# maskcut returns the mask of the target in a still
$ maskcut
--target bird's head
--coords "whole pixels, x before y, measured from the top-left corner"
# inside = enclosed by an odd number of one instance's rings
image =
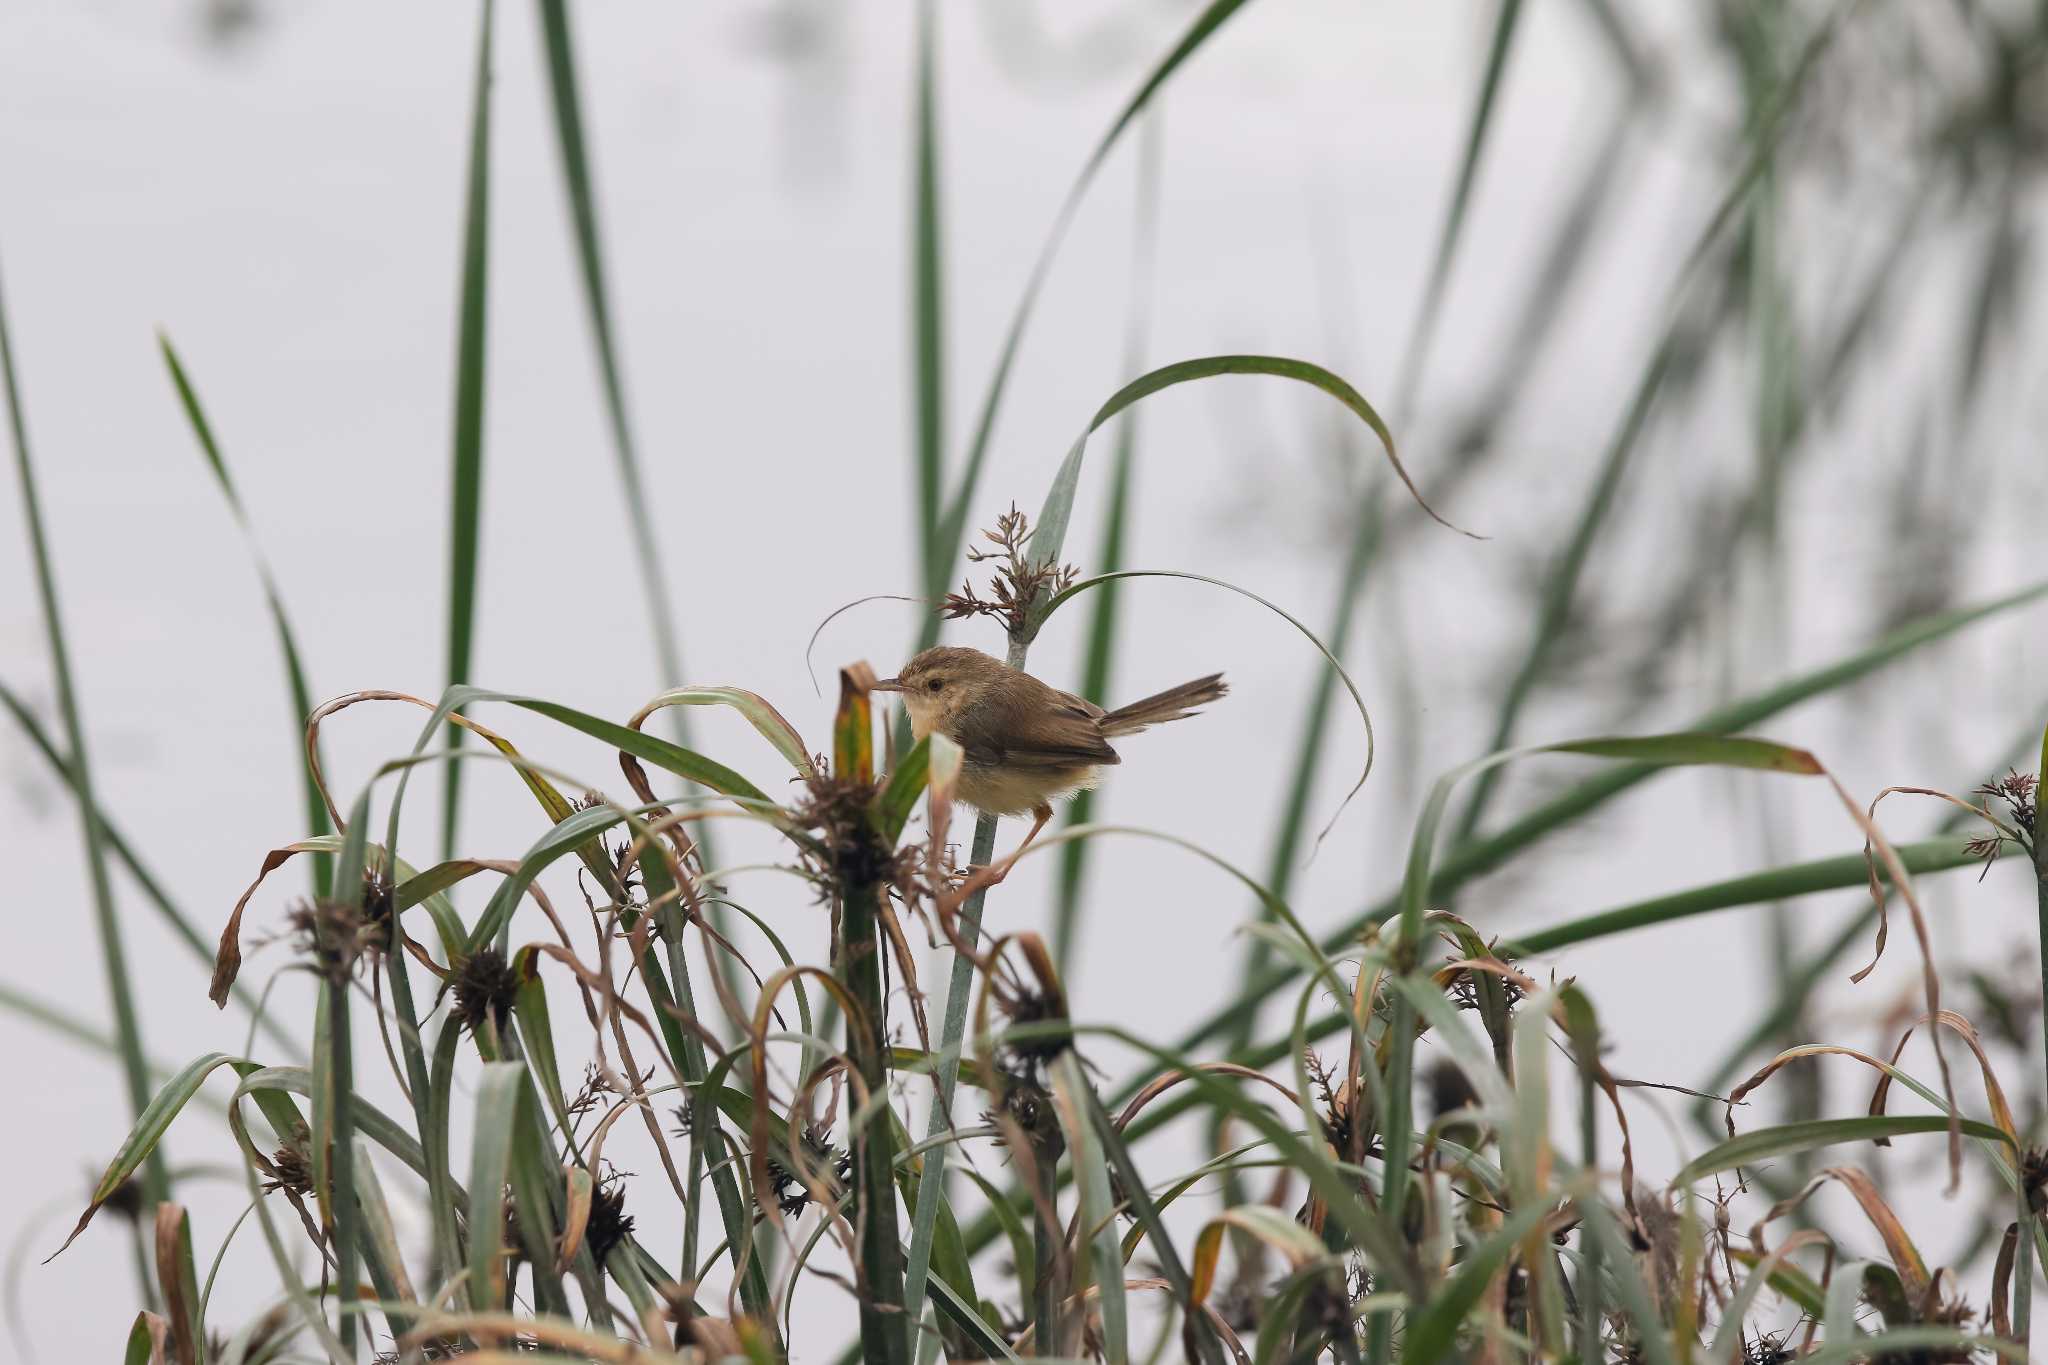
[[[957,738],[963,712],[982,698],[1009,670],[1006,664],[976,649],[954,646],[938,646],[921,652],[904,666],[898,676],[876,682],[873,690],[902,693],[915,737],[922,739],[936,732]]]

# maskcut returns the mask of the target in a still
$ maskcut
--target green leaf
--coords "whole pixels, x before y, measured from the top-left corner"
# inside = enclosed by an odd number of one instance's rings
[[[1072,1048],[1063,1051],[1048,1073],[1079,1192],[1079,1240],[1087,1249],[1087,1273],[1077,1273],[1071,1291],[1082,1294],[1091,1278],[1097,1291],[1102,1324],[1102,1347],[1107,1365],[1127,1365],[1129,1358],[1128,1321],[1121,1247],[1106,1160],[1088,1117],[1089,1083]]]
[[[1030,548],[1038,563],[1058,563],[1070,517],[1089,436],[1103,424],[1145,397],[1182,383],[1228,375],[1260,375],[1291,379],[1319,389],[1338,400],[1374,432],[1391,467],[1416,502],[1433,518],[1453,530],[1459,529],[1436,514],[1421,497],[1396,452],[1393,436],[1375,409],[1346,380],[1313,363],[1282,357],[1259,355],[1222,355],[1188,360],[1157,368],[1131,381],[1105,401],[1078,438],[1058,470],[1035,525]]]
[[[241,501],[195,389],[167,335],[158,332],[159,347],[189,423],[237,523],[256,568],[277,638],[285,669],[294,724],[290,752],[302,784],[307,830],[317,836],[330,830],[326,806],[304,755],[304,730],[314,704],[300,653],[271,567],[257,545],[247,511]],[[311,877],[314,897],[328,896],[331,888],[328,865],[324,859],[313,859]]]
[[[545,987],[538,971],[539,955],[534,946],[520,948],[512,964],[519,984],[514,1004],[514,1010],[527,1063],[540,1083],[540,1089],[563,1132],[567,1133],[572,1126],[557,1061]]]
[[[463,230],[452,450],[450,559],[447,670],[451,687],[468,683],[473,652],[475,611],[478,594],[482,495],[488,279],[493,0],[484,0],[475,62]],[[443,858],[451,857],[456,836],[462,768],[458,763],[447,768],[442,821]],[[450,728],[450,745],[460,747],[460,729]]]
[[[521,1102],[525,1094],[523,1067],[514,1062],[486,1062],[477,1086],[469,1184],[468,1221],[470,1240],[468,1299],[474,1311],[493,1311],[507,1305],[508,1290],[502,1240],[505,1219],[504,1200],[516,1127],[522,1120]]]
[[[96,1184],[89,1203],[66,1240],[45,1262],[63,1252],[83,1231],[99,1209],[152,1154],[169,1126],[211,1073],[224,1065],[233,1065],[243,1076],[258,1069],[254,1063],[217,1052],[200,1056],[172,1077],[147,1103],[134,1126]]]
[[[1450,1357],[1458,1332],[1499,1270],[1516,1247],[1551,1214],[1552,1206],[1546,1202],[1516,1210],[1499,1229],[1490,1232],[1482,1243],[1468,1251],[1446,1283],[1408,1320],[1400,1354],[1404,1365],[1430,1365]]]
[[[1824,770],[1809,752],[1766,740],[1698,732],[1634,737],[1588,739],[1495,752],[1451,770],[1435,783],[1418,820],[1400,896],[1401,935],[1404,943],[1420,942],[1425,905],[1432,889],[1432,859],[1438,831],[1453,788],[1461,779],[1495,769],[1517,758],[1546,753],[1568,753],[1631,762],[1647,770],[1680,766],[1718,766],[1757,769],[1801,775],[1818,775]]]
[[[470,694],[477,699],[499,699],[549,717],[655,765],[725,795],[773,807],[771,799],[744,777],[716,762],[676,744],[549,701],[476,691]]]
[[[146,1311],[139,1311],[136,1316],[125,1345],[124,1365],[149,1365],[162,1358],[163,1345],[168,1334],[168,1323],[159,1315]]]
[[[1515,955],[1533,954],[1727,908],[1773,903],[1825,890],[1867,885],[1870,863],[1865,853],[1854,853],[1779,867],[1636,902],[1524,934],[1500,945],[1499,952]],[[1893,846],[1905,866],[1912,873],[1936,872],[1984,862],[1984,855],[1970,852],[1963,838],[1942,838]]]
[[[1716,1173],[1825,1146],[1913,1134],[1947,1132],[1950,1120],[1945,1115],[1881,1115],[1804,1121],[1775,1126],[1743,1134],[1722,1143],[1689,1161],[1669,1182],[1674,1189]],[[1966,1136],[2012,1145],[2010,1138],[1996,1126],[1965,1118],[1960,1127]]]
[[[815,776],[815,766],[800,735],[772,704],[758,694],[736,687],[714,686],[688,686],[665,691],[646,704],[634,719],[636,724],[658,709],[691,706],[726,706],[737,712],[785,758],[801,778]]]
[[[903,754],[876,800],[876,820],[886,842],[893,847],[899,838],[917,802],[925,793],[930,775],[930,741],[929,737],[919,741]]]
[[[1188,1314],[1199,1358],[1210,1365],[1222,1365],[1222,1347],[1210,1322],[1197,1308],[1201,1300],[1188,1269],[1183,1264],[1162,1221],[1161,1214],[1122,1137],[1092,1086],[1083,1086],[1080,1096],[1086,1107],[1091,1139],[1098,1146],[1135,1225],[1133,1233],[1149,1237],[1162,1277],[1166,1280],[1184,1313]],[[1119,1242],[1115,1275],[1120,1277],[1130,1258],[1130,1248]]]

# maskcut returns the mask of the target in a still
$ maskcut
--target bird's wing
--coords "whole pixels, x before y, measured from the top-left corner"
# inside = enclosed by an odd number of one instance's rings
[[[969,761],[1020,767],[1058,768],[1082,764],[1118,764],[1121,758],[1102,736],[1101,711],[1081,699],[1047,689],[1051,697],[1005,699],[968,713],[958,737]]]

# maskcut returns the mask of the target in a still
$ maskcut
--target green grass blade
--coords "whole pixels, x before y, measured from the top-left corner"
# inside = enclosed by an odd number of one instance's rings
[[[502,1248],[505,1219],[505,1189],[510,1170],[514,1134],[521,1117],[521,1101],[525,1093],[524,1069],[516,1062],[485,1062],[477,1088],[469,1183],[468,1227],[470,1232],[469,1273],[466,1288],[471,1308],[488,1312],[505,1306],[509,1295]]]
[[[1090,1087],[1077,1054],[1070,1047],[1052,1064],[1048,1077],[1065,1134],[1068,1159],[1074,1168],[1080,1196],[1078,1209],[1080,1254],[1088,1270],[1076,1276],[1072,1291],[1079,1293],[1092,1280],[1102,1324],[1102,1352],[1106,1365],[1129,1365],[1128,1317],[1121,1246],[1108,1168],[1103,1149],[1090,1122],[1088,1098]],[[1053,1350],[1051,1343],[1039,1343],[1040,1352]]]
[[[1134,1233],[1142,1232],[1149,1240],[1163,1278],[1167,1280],[1182,1308],[1193,1320],[1192,1332],[1199,1360],[1208,1365],[1222,1365],[1222,1347],[1208,1321],[1195,1306],[1193,1281],[1163,1224],[1160,1213],[1122,1137],[1092,1086],[1083,1086],[1080,1096],[1087,1107],[1092,1141],[1098,1143],[1135,1224]],[[1120,1262],[1130,1259],[1120,1244],[1118,1253]]]
[[[234,1065],[243,1075],[256,1070],[255,1065],[216,1051],[193,1060],[169,1080],[146,1104],[135,1124],[94,1187],[91,1199],[68,1237],[52,1256],[59,1254],[81,1234],[102,1205],[136,1172],[156,1156],[162,1139],[173,1120],[198,1091],[206,1078],[223,1065]]]
[[[257,545],[252,526],[195,389],[167,335],[158,332],[159,348],[189,423],[237,523],[256,568],[283,659],[294,721],[291,752],[302,783],[307,832],[317,837],[330,831],[327,811],[304,754],[305,725],[314,705],[302,660],[271,566]],[[325,857],[310,859],[310,876],[314,897],[325,897],[330,891],[331,869]]]
[[[1157,246],[1160,170],[1163,159],[1160,115],[1155,112],[1141,125],[1131,292],[1126,333],[1124,368],[1130,375],[1142,371],[1150,327],[1151,295]],[[1133,469],[1139,429],[1138,416],[1132,412],[1120,424],[1112,454],[1109,495],[1095,568],[1105,573],[1123,569],[1132,502]],[[1105,584],[1097,597],[1088,627],[1081,696],[1107,708],[1113,670],[1122,590],[1120,580]],[[1071,955],[1090,843],[1081,841],[1066,846],[1059,866],[1051,945],[1056,968],[1064,977]],[[1085,788],[1070,801],[1065,822],[1069,826],[1088,824],[1093,817],[1097,792]]]
[[[1392,433],[1373,406],[1346,380],[1319,365],[1287,357],[1239,354],[1196,358],[1159,367],[1129,382],[1101,405],[1060,465],[1036,522],[1030,551],[1039,563],[1058,562],[1071,515],[1089,436],[1110,420],[1144,398],[1181,384],[1220,376],[1243,375],[1278,377],[1308,384],[1335,398],[1374,433],[1392,470],[1422,510],[1449,529],[1461,530],[1439,516],[1421,497],[1398,454]]]
[[[51,558],[27,436],[25,415],[4,303],[0,298],[0,380],[5,384],[8,426],[13,448],[51,665],[70,758],[68,768],[78,804],[104,975],[109,993],[130,1111],[140,1119],[150,1104],[150,1091],[136,1002],[108,871],[104,833],[100,824],[84,730],[58,600]],[[153,1146],[144,1170],[144,1188],[150,1206],[165,1200],[172,1192],[166,1163]]]
[[[1483,76],[1470,119],[1462,155],[1419,310],[1405,353],[1401,378],[1396,387],[1396,413],[1407,414],[1413,411],[1414,397],[1434,335],[1448,279],[1460,243],[1471,194],[1488,135],[1502,75],[1516,32],[1523,0],[1500,0]]]
[[[1524,934],[1497,947],[1499,952],[1523,955],[1538,953],[1724,909],[1763,904],[1826,890],[1865,886],[1868,882],[1870,862],[1864,854],[1856,853],[1793,864],[1647,899]],[[1967,851],[1967,839],[1950,837],[1894,845],[1894,850],[1910,873],[1937,872],[1983,863],[1984,855]]]
[[[936,550],[928,562],[950,567],[959,557],[1002,398],[1025,331],[1053,261],[1088,187],[1119,140],[1166,82],[1244,4],[1246,0],[1211,0],[1172,48],[1148,74],[1092,151],[1059,209],[1014,312],[986,392],[960,477],[945,507]],[[920,649],[937,641],[938,617],[927,617],[920,640]]]
[[[930,737],[912,746],[899,760],[876,799],[875,816],[886,843],[893,849],[916,804],[926,793],[930,772]]]
[[[163,1347],[169,1324],[159,1315],[145,1310],[137,1313],[124,1348],[124,1365],[149,1365],[163,1359]]]
[[[480,549],[487,321],[493,0],[483,0],[474,76],[464,215],[452,448],[450,557],[447,672],[450,686],[468,683],[473,652]],[[452,856],[458,825],[461,764],[453,764],[447,769],[441,827],[444,858]],[[450,747],[460,747],[461,731],[450,726]]]
[[[1948,1131],[1950,1120],[1945,1114],[1924,1115],[1868,1115],[1849,1118],[1812,1120],[1775,1126],[1737,1136],[1692,1159],[1670,1181],[1672,1188],[1687,1185],[1710,1175],[1830,1145]],[[1965,1136],[2010,1145],[2012,1140],[1998,1127],[1976,1120],[1962,1119],[1960,1125]]]
[[[939,538],[944,471],[945,415],[944,284],[936,80],[936,10],[932,0],[921,0],[917,12],[914,76],[912,306],[916,432],[915,464],[919,539],[925,595],[936,597],[943,591],[952,567],[950,558],[941,555]]]
[[[725,706],[738,713],[789,762],[799,777],[815,776],[815,765],[801,736],[786,718],[766,699],[745,689],[719,686],[689,686],[669,689],[649,701],[639,714],[643,717],[657,709],[699,706]],[[686,747],[688,740],[680,740]]]
[[[1540,1203],[1518,1209],[1475,1247],[1470,1248],[1440,1292],[1409,1318],[1403,1340],[1401,1358],[1403,1365],[1428,1365],[1450,1357],[1457,1334],[1500,1267],[1520,1242],[1552,1212],[1549,1205]]]

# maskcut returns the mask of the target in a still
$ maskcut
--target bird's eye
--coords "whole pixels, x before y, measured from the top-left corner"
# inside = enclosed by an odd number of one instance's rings
[[[927,684],[927,689],[931,692],[935,693],[941,691],[943,686],[942,680],[933,677]]]

